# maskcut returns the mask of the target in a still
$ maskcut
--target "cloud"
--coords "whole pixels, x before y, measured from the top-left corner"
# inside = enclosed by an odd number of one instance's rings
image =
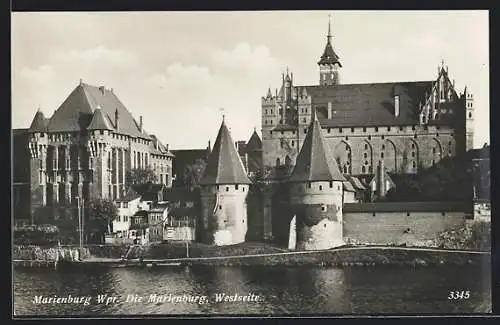
[[[123,66],[137,64],[138,60],[131,52],[120,49],[110,49],[101,45],[96,47],[87,49],[80,51],[77,50],[61,51],[54,53],[54,60],[64,63],[75,64],[110,64],[114,66]]]

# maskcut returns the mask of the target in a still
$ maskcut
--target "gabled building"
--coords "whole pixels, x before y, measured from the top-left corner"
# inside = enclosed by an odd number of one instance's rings
[[[57,204],[69,204],[76,196],[88,199],[92,197],[101,197],[115,200],[125,195],[127,184],[126,175],[131,169],[157,167],[160,182],[170,186],[172,177],[164,176],[171,174],[173,156],[163,144],[155,137],[150,136],[144,129],[142,115],[138,120],[134,118],[112,89],[90,85],[81,81],[63,102],[50,118],[46,118],[41,111],[37,111],[29,128],[26,132],[29,139],[28,143],[31,202],[31,214],[38,207]]]

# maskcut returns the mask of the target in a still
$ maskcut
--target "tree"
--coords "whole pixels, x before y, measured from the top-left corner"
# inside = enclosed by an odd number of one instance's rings
[[[184,178],[185,185],[193,189],[194,188],[198,187],[201,180],[205,172],[207,165],[206,161],[202,159],[198,158],[195,162],[194,164],[186,166],[184,170],[183,178]]]
[[[103,235],[107,233],[111,233],[111,226],[112,222],[118,214],[118,210],[116,206],[113,201],[107,199],[101,198],[93,198],[87,202],[86,210],[89,216],[89,220],[91,227],[98,230],[101,236],[101,241],[103,241]]]
[[[149,168],[135,168],[127,172],[127,177],[129,184],[139,184],[154,183],[157,181],[157,177],[153,170]]]

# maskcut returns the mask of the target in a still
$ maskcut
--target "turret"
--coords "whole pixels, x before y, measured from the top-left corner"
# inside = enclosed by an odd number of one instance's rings
[[[296,218],[297,244],[297,250],[309,250],[328,249],[343,245],[342,213],[343,195],[343,184],[346,180],[341,173],[335,159],[331,159],[332,155],[324,141],[320,124],[315,114],[313,112],[313,120],[310,124],[303,144],[297,159],[295,167],[289,180],[291,189],[292,215]]]
[[[246,200],[251,182],[246,173],[227,126],[223,120],[205,170],[204,176],[200,182],[201,190],[202,225],[204,241],[211,244],[220,245],[230,245],[244,242],[248,228],[247,223],[247,211]]]
[[[111,136],[112,128],[105,113],[101,110],[100,106],[96,106],[90,123],[87,127],[88,137],[87,149],[89,153],[89,167],[92,171],[92,191],[93,195],[97,195],[106,198],[111,196],[111,180],[107,176],[112,168],[111,163]]]
[[[330,20],[328,26],[327,43],[325,49],[318,62],[320,73],[320,85],[325,86],[331,86],[335,85],[340,84],[340,69],[342,66],[337,55],[334,50],[331,41],[332,37],[331,32],[331,25]]]
[[[31,184],[30,188],[31,196],[31,213],[34,217],[34,212],[37,207],[46,205],[47,201],[46,185],[47,165],[48,137],[47,132],[46,121],[43,113],[38,109],[28,130],[29,138],[28,146],[30,157],[30,172]]]
[[[473,94],[469,92],[466,86],[464,90],[465,106],[465,110],[466,114],[465,119],[465,127],[466,131],[465,138],[465,147],[466,151],[470,150],[474,148],[474,141],[473,143],[474,135],[474,121],[475,111]]]

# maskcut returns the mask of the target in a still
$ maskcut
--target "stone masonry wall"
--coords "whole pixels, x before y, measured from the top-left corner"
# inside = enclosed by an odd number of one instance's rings
[[[249,189],[248,185],[232,185],[225,185],[211,186],[203,189],[201,194],[204,237],[204,241],[208,243],[220,246],[237,244],[245,241],[248,226],[247,215],[247,206],[246,199]]]
[[[434,239],[440,233],[446,231],[463,227],[465,223],[465,213],[461,212],[447,212],[443,214],[440,212],[412,212],[408,214],[407,212],[387,212],[381,213],[355,212],[344,213],[344,239],[347,241],[352,240],[356,242],[371,244],[410,244]]]

